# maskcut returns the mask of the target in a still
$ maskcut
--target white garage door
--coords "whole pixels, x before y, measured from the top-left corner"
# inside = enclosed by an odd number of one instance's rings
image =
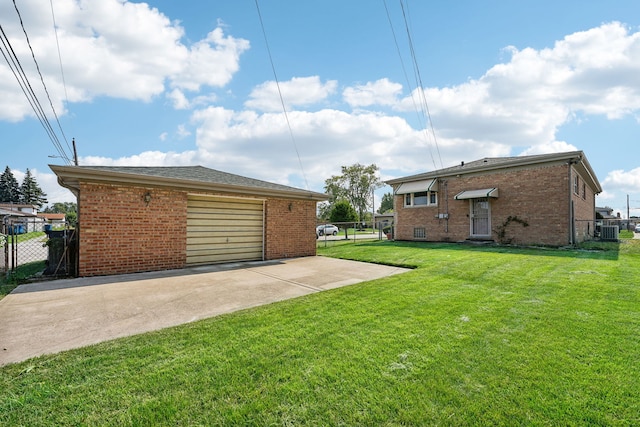
[[[264,227],[263,206],[263,200],[234,198],[218,198],[205,196],[189,195],[187,210],[187,265],[207,264],[214,263],[238,261],[263,260],[263,231]]]

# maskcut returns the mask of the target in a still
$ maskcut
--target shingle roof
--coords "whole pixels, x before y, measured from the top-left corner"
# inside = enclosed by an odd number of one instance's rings
[[[392,185],[419,180],[436,178],[482,172],[487,172],[506,168],[528,166],[538,164],[566,161],[570,160],[579,164],[589,176],[593,185],[594,190],[598,193],[603,191],[591,167],[582,151],[567,152],[524,156],[500,157],[489,157],[469,162],[462,162],[455,166],[409,176],[394,179],[386,181],[387,184]]]
[[[198,188],[209,187],[214,190],[223,187],[228,191],[237,190],[246,193],[252,191],[258,194],[271,194],[288,195],[323,200],[328,197],[324,194],[229,173],[200,166],[143,167],[127,166],[56,166],[50,165],[51,169],[57,174],[62,181],[71,186],[75,186],[75,182],[80,178],[109,181],[120,181],[162,184],[187,188],[193,186]]]

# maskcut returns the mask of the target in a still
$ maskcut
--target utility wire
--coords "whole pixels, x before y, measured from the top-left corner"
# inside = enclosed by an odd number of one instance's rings
[[[411,92],[412,85],[409,79],[397,38],[386,0],[383,0],[386,13],[398,55],[405,80],[410,91]],[[427,129],[427,124],[425,120],[424,108],[421,115],[413,93],[411,93],[411,98],[419,126],[424,130],[425,139],[427,143],[427,147],[435,169],[437,168],[431,146],[429,143],[429,135]]]
[[[273,60],[268,41],[261,13],[258,2],[258,0],[255,0],[255,3],[265,43],[271,66],[278,91],[279,97],[286,121],[287,125],[299,164],[305,183],[306,189],[309,190],[309,187],[307,179],[302,163],[295,138],[292,129],[289,119],[279,82]]]
[[[426,97],[424,93],[424,87],[414,48],[413,41],[403,0],[399,0],[403,16],[408,39],[410,51],[414,67],[414,71],[416,78],[416,83],[419,89],[423,108],[424,108],[423,113],[426,115],[434,141],[441,167],[443,166],[438,144],[435,132]]]
[[[40,122],[59,154],[64,159],[70,164],[70,161],[53,130],[36,95],[8,38],[1,24],[0,26],[0,40],[4,49],[0,49],[4,58],[17,81],[20,87],[32,108],[37,118]]]
[[[50,4],[53,24],[54,31],[56,42],[58,57],[59,59],[60,69],[63,86],[65,98],[65,103],[68,109],[69,102],[65,78],[62,61],[59,41],[56,22],[55,17],[53,4],[53,0],[50,0]],[[67,140],[65,136],[65,141],[67,142],[67,146],[73,153],[73,149],[69,145]]]
[[[52,111],[57,123],[61,133],[69,149],[70,147],[61,125],[49,93],[43,78],[39,65],[37,61],[22,19],[22,17],[16,3],[16,0],[13,0],[14,7],[19,18],[20,24],[24,34],[39,76],[45,92],[50,104]],[[57,136],[56,137],[57,144],[61,146]]]

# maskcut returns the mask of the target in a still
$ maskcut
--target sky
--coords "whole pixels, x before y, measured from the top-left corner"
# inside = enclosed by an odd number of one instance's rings
[[[37,118],[4,58],[0,58],[0,169],[8,165],[20,183],[28,167],[51,202],[76,201],[70,192],[59,186],[48,164],[67,164],[60,154],[72,158],[71,139],[75,138],[79,165],[166,166],[200,165],[253,178],[323,192],[326,178],[340,174],[341,166],[377,164],[383,181],[488,157],[512,156],[583,150],[603,188],[595,204],[610,207],[626,219],[628,198],[631,217],[640,215],[640,8],[638,0],[554,0],[429,2],[414,0],[241,0],[125,2],[121,0],[14,0],[0,1],[0,22],[63,148],[61,153]],[[376,205],[391,188],[386,186],[376,191]]]

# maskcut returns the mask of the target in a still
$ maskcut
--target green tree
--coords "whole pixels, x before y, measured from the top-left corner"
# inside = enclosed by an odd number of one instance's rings
[[[330,214],[330,221],[335,223],[352,222],[358,221],[358,214],[354,208],[348,200],[343,199],[335,202],[332,206]],[[348,238],[347,229],[348,231],[348,225],[345,225],[343,228],[345,232],[345,238]]]
[[[46,194],[42,190],[38,184],[27,167],[26,173],[23,179],[20,189],[20,201],[24,204],[28,204],[36,206],[40,209],[43,205],[47,203]]]
[[[377,175],[379,168],[374,164],[367,166],[357,163],[351,166],[341,166],[342,175],[333,176],[325,181],[325,191],[330,197],[330,201],[332,204],[342,199],[346,199],[355,209],[358,215],[358,220],[363,221],[366,211],[373,205],[373,191],[381,186],[382,182]]]
[[[72,226],[75,227],[77,223],[77,216],[78,218],[77,209],[77,204],[73,202],[55,202],[54,204],[45,208],[43,212],[48,213],[64,213],[66,217],[66,221]]]
[[[0,176],[0,202],[7,203],[20,203],[20,188],[16,179],[8,166],[6,166],[5,170]]]
[[[383,214],[389,211],[392,211],[394,207],[393,202],[393,194],[391,193],[385,193],[382,198],[380,208],[379,206],[378,213]]]

